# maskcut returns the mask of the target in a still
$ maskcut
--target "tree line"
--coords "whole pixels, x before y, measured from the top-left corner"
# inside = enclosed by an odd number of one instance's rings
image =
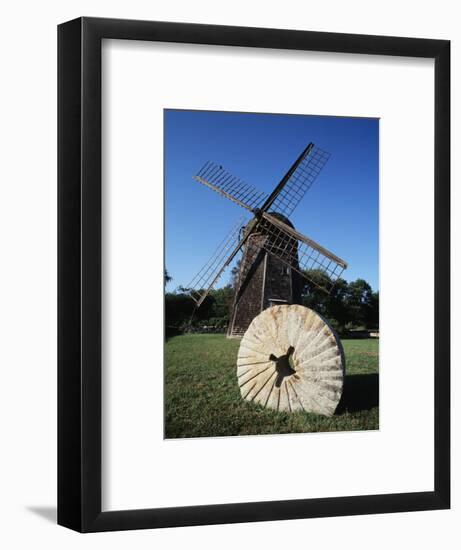
[[[314,283],[304,280],[301,295],[301,303],[317,312],[327,319],[337,331],[342,332],[355,329],[379,329],[379,292],[374,292],[368,282],[363,279],[359,279],[349,282],[343,279],[338,279],[329,295],[321,290]],[[199,308],[195,308],[195,303],[185,289],[179,288],[176,292],[165,292],[165,319],[166,325],[170,331],[201,330],[225,331],[229,321],[229,314],[234,296],[235,287],[232,283],[228,285],[211,291]],[[321,274],[310,271],[309,276],[314,281]],[[169,274],[165,270],[165,283],[172,280]]]

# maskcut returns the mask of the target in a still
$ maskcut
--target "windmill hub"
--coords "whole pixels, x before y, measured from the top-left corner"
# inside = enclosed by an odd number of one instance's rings
[[[275,368],[277,373],[277,377],[275,383],[276,387],[280,387],[285,378],[290,377],[294,375],[296,379],[300,379],[298,375],[296,375],[295,364],[293,358],[293,354],[295,350],[293,346],[290,346],[285,354],[281,355],[277,357],[273,354],[269,355],[269,359],[275,363]]]

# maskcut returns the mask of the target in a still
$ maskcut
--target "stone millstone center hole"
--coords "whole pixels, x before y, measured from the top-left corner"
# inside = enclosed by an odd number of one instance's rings
[[[269,360],[275,362],[276,366],[277,377],[275,383],[275,387],[280,387],[284,379],[293,375],[297,378],[294,361],[292,356],[295,350],[293,346],[290,346],[285,354],[277,357],[273,354],[269,355]]]

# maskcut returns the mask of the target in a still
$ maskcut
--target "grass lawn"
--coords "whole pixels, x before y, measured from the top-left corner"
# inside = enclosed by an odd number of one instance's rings
[[[374,430],[379,428],[378,383],[378,369],[379,341],[375,339],[353,340],[342,340],[346,358],[346,379],[342,398],[335,415],[328,417],[302,412],[289,414],[266,409],[254,403],[245,402],[240,395],[236,373],[236,360],[240,340],[229,340],[222,334],[192,334],[173,337],[165,343],[165,437],[169,438],[291,433],[301,432]]]

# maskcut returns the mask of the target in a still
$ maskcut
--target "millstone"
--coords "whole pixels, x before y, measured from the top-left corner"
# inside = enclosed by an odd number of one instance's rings
[[[293,412],[299,410],[330,416],[334,414],[342,393],[345,369],[344,364],[344,355],[341,342],[333,330],[320,315],[308,308],[298,305],[281,305],[266,309],[254,318],[242,339],[239,350],[237,364],[237,373],[241,394],[244,399],[278,411]]]

